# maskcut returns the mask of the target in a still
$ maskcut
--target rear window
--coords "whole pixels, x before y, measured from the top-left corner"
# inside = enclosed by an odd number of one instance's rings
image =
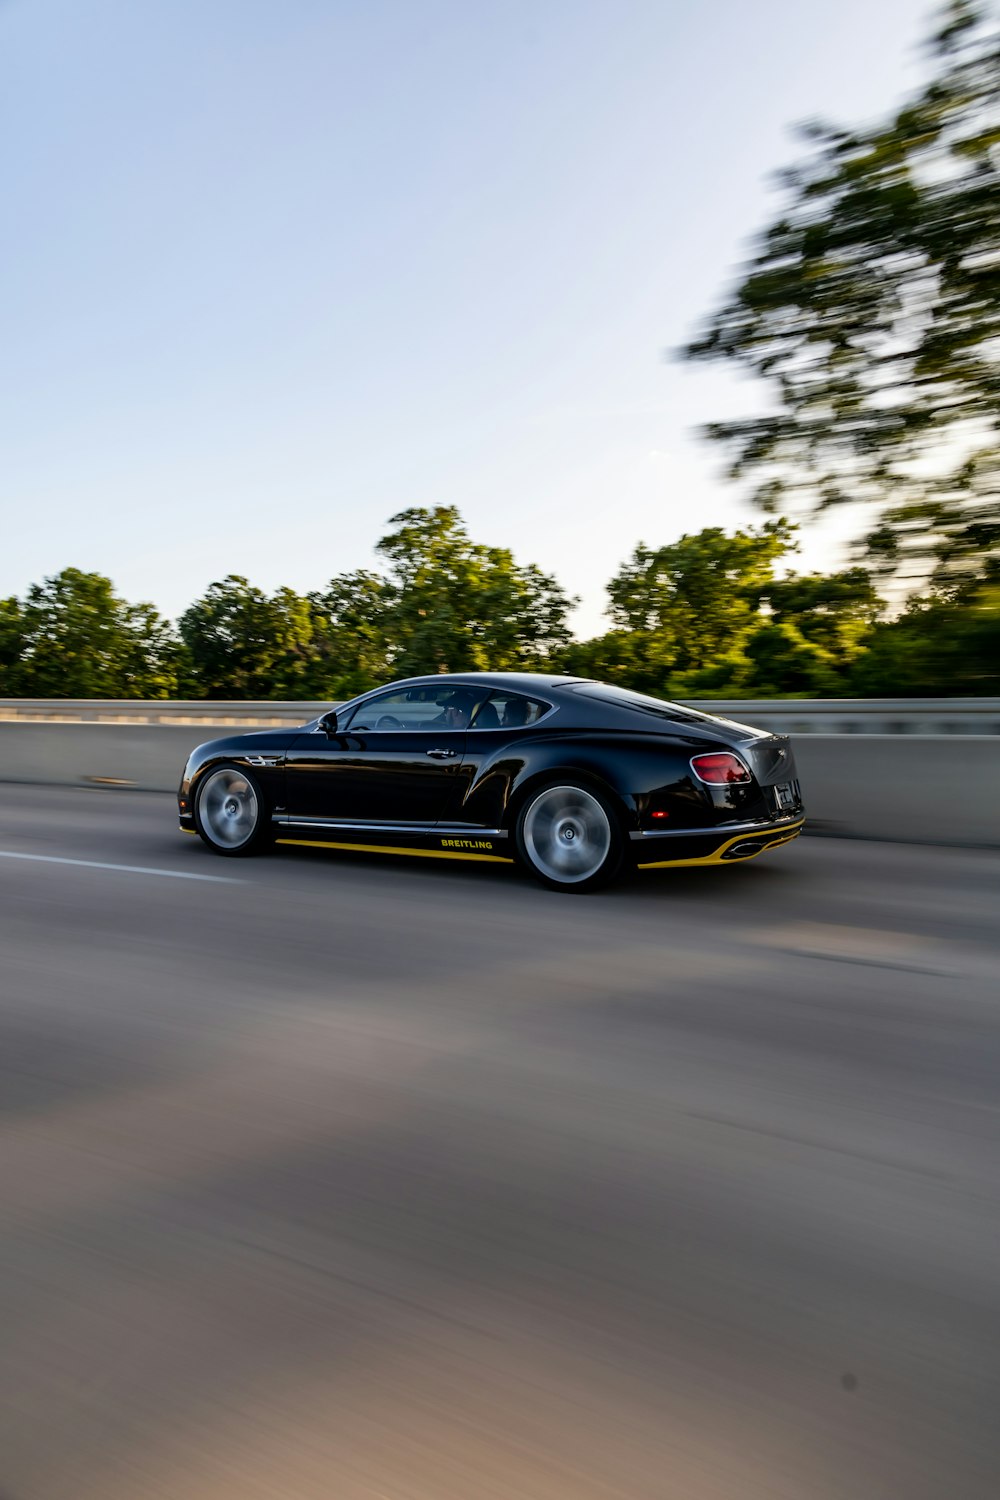
[[[507,729],[531,726],[548,711],[550,704],[512,692],[497,691],[492,693],[488,701],[477,715],[473,723],[473,728],[503,728]]]
[[[571,688],[574,693],[632,711],[674,721],[703,722],[711,720],[711,716],[667,700],[663,700],[612,685],[595,682],[583,682]]]

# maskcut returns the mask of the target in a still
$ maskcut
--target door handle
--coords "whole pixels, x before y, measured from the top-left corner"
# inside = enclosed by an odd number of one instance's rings
[[[454,758],[457,752],[451,749],[437,748],[426,751],[427,756],[437,759],[447,759]]]

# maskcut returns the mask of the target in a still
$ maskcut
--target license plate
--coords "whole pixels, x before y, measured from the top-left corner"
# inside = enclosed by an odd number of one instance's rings
[[[777,784],[774,789],[779,810],[791,809],[796,805],[796,801],[792,783]]]

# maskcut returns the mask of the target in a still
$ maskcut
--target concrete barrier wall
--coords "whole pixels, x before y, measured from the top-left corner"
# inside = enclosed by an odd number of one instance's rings
[[[205,726],[83,723],[14,722],[0,722],[0,777],[1,781],[57,785],[119,784],[144,790],[176,791],[186,757],[194,745],[233,731],[224,726]]]
[[[1000,739],[970,736],[816,735],[792,736],[811,831],[898,841],[1000,847]]]
[[[925,736],[810,734],[792,737],[812,831],[857,837],[1000,847],[1000,738],[989,736]],[[0,780],[35,784],[127,786],[145,790],[176,791],[185,757],[194,745],[226,732],[226,726],[0,722]]]

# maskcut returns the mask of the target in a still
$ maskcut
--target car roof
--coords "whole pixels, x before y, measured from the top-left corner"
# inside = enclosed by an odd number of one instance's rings
[[[683,725],[687,734],[710,729],[714,735],[728,744],[730,732],[736,730],[741,738],[756,732],[698,710],[665,700],[647,700],[641,695],[622,694],[623,701],[617,701],[615,687],[587,677],[538,673],[469,672],[428,674],[387,682],[338,705],[338,710],[353,711],[356,706],[389,691],[408,688],[452,686],[535,695],[548,701],[555,710],[569,710],[575,729],[619,729],[647,735],[665,732],[646,716],[645,723],[628,700],[631,695],[638,698],[640,704],[651,701],[660,712],[660,717]]]
[[[441,673],[403,679],[383,686],[389,687],[430,686],[440,686],[444,684],[464,685],[527,692],[533,691],[542,692],[553,688],[564,687],[586,680],[580,677],[534,673],[469,672],[465,673]]]

